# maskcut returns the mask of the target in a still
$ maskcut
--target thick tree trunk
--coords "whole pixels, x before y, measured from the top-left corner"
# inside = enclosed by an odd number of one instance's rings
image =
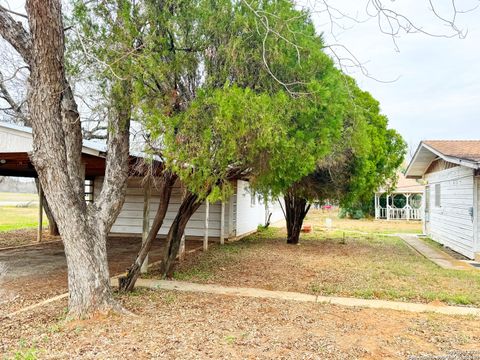
[[[106,238],[106,234],[91,226],[80,219],[78,225],[69,229],[73,231],[63,232],[62,237],[64,241],[68,270],[69,306],[69,315],[73,318],[80,318],[96,312],[121,311],[121,307],[117,304],[113,298],[110,285],[110,278],[107,259]],[[82,232],[78,234],[78,228],[82,228]]]
[[[42,193],[43,201],[42,200],[43,205],[43,209],[48,219],[49,225],[49,234],[53,236],[57,236],[60,235],[57,224],[54,218],[54,217],[44,193]],[[35,179],[35,183],[38,191],[38,179]]]
[[[160,196],[159,203],[154,220],[147,237],[145,241],[142,245],[133,264],[130,267],[126,276],[119,279],[119,290],[125,292],[133,290],[136,281],[140,273],[142,265],[151,249],[153,243],[162,225],[168,209],[169,202],[171,197],[172,189],[177,177],[169,171],[163,171],[159,186]]]
[[[285,214],[287,226],[287,244],[298,244],[303,222],[310,208],[310,204],[308,204],[307,200],[301,197],[297,196],[290,192],[286,192],[288,193],[284,196],[285,206]]]
[[[60,0],[26,0],[30,34],[17,28],[21,23],[12,24],[8,15],[0,7],[0,32],[19,52],[30,67],[28,102],[29,115],[33,131],[33,150],[31,157],[47,200],[57,222],[64,245],[68,268],[69,303],[70,315],[74,317],[88,316],[95,312],[121,309],[113,298],[110,286],[106,247],[106,237],[123,203],[128,175],[130,103],[126,101],[119,101],[112,106],[118,112],[109,119],[109,136],[104,185],[96,202],[87,207],[84,197],[84,176],[81,161],[82,137],[78,111],[71,89],[65,77],[64,58],[64,39],[61,6]],[[121,92],[128,101],[130,85],[125,82]]]
[[[168,232],[166,242],[166,246],[164,251],[160,268],[161,276],[164,278],[171,275],[172,268],[180,247],[181,239],[184,233],[186,225],[191,217],[200,206],[202,202],[198,201],[198,196],[192,193],[188,192],[184,198],[177,214]]]

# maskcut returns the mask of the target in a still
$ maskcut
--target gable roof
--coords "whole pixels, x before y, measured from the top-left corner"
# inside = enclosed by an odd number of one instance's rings
[[[391,190],[391,193],[397,194],[398,193],[423,193],[424,189],[424,185],[420,184],[417,180],[411,178],[407,178],[401,171],[397,171],[397,183],[395,189]],[[387,187],[381,187],[378,192],[381,193],[387,192]]]
[[[480,169],[480,140],[425,140],[420,143],[415,153],[408,166],[405,174],[407,178],[421,178],[425,173],[432,162],[437,159],[442,159],[448,162],[459,165],[475,169]]]
[[[398,177],[397,185],[395,191],[393,192],[406,193],[410,192],[415,193],[420,193],[424,191],[424,185],[421,184],[414,179],[408,178],[401,172],[399,172]]]

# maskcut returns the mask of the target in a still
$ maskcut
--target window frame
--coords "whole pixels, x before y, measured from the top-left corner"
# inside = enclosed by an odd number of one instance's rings
[[[435,186],[435,196],[434,203],[436,208],[441,208],[441,183],[436,183]]]

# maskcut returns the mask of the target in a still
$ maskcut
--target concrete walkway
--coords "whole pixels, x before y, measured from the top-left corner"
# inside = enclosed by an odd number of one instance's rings
[[[461,261],[454,258],[448,254],[427,244],[423,241],[419,239],[417,235],[405,234],[398,234],[396,235],[405,241],[405,242],[415,250],[442,268],[446,269],[455,270],[471,270],[475,268],[467,263]]]
[[[257,298],[263,298],[301,302],[324,303],[350,307],[359,307],[379,309],[387,309],[411,312],[429,312],[452,315],[480,316],[480,308],[453,306],[441,306],[425,304],[400,302],[339,297],[319,296],[294,292],[275,291],[253,288],[227,287],[218,285],[190,283],[186,282],[149,279],[139,279],[135,286],[155,289],[174,290],[188,292],[197,292],[221,295],[238,296]],[[117,285],[117,283],[112,283],[112,285]]]

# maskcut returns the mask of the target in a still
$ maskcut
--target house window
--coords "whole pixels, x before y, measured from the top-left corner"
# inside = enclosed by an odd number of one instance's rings
[[[435,207],[441,207],[441,184],[435,184]]]
[[[84,188],[85,196],[85,201],[88,203],[93,203],[94,197],[94,181],[92,180],[86,179],[85,182],[85,190]]]

